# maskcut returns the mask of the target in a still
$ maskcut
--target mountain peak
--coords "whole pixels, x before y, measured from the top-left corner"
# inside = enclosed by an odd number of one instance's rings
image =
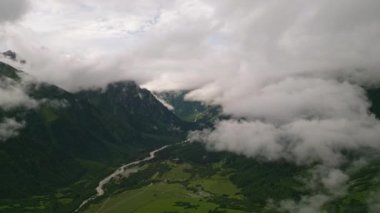
[[[15,51],[9,50],[6,51],[1,54],[6,58],[16,62],[18,62],[22,64],[25,64],[26,62],[27,61],[23,59],[19,59],[18,55]]]
[[[8,64],[4,63],[0,61],[0,78],[5,77],[10,78],[14,80],[19,80],[20,78],[20,76],[18,74],[22,72],[13,67]]]

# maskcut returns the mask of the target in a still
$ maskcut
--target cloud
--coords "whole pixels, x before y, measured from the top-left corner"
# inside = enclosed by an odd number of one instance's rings
[[[25,14],[29,6],[29,1],[27,0],[4,0],[0,1],[0,25],[2,21],[3,22],[9,22],[14,21],[18,19]]]
[[[374,192],[376,193],[372,193],[369,200],[368,201],[368,212],[373,213],[379,212],[380,210],[380,193],[378,192]]]
[[[351,118],[353,119],[367,115],[368,104],[363,90],[356,85],[351,84],[334,80],[316,78],[294,77],[288,77],[268,84],[256,89],[236,87],[227,91],[223,91],[223,95],[218,95],[214,98],[213,103],[220,104],[224,107],[224,112],[226,113],[251,119],[264,119],[271,122],[278,123],[290,122],[295,119],[316,118],[320,119],[327,118]],[[198,93],[203,93],[203,89],[193,91],[186,96],[191,99],[198,99],[197,97],[208,100]]]
[[[229,121],[221,121],[216,125],[215,130],[204,130],[200,132],[191,132],[189,138],[193,140],[202,141],[206,143],[210,149],[220,151],[226,150],[239,153],[248,156],[266,157],[268,160],[281,158],[284,147],[276,141],[280,136],[281,132],[272,125],[257,121],[247,122]]]
[[[249,0],[171,1],[163,0],[123,1],[119,0],[82,2],[71,0],[62,1],[42,0],[32,2],[29,13],[15,24],[9,24],[0,29],[0,45],[14,50],[28,61],[23,69],[44,81],[56,84],[68,90],[76,90],[82,87],[102,86],[111,81],[126,79],[135,80],[146,88],[154,90],[173,90],[180,89],[193,90],[185,98],[192,100],[199,100],[223,106],[223,112],[232,116],[233,120],[217,122],[215,128],[190,134],[191,139],[203,141],[210,149],[220,151],[226,150],[247,156],[267,160],[285,160],[300,164],[310,165],[317,162],[330,169],[325,176],[320,176],[319,181],[330,187],[345,179],[345,172],[334,171],[347,160],[341,152],[368,149],[379,149],[380,124],[369,111],[370,104],[367,99],[363,87],[380,86],[379,58],[380,52],[380,0],[338,0],[333,2],[326,0],[307,2],[299,0],[288,1],[270,0],[265,1]],[[325,197],[306,197],[302,209],[312,202],[318,207]]]
[[[380,37],[380,2],[375,0],[356,1],[348,0],[308,2],[298,1],[284,2],[276,0],[262,1],[239,0],[233,3],[229,1],[156,1],[146,0],[137,2],[116,0],[83,2],[42,0],[34,2],[25,18],[17,25],[10,25],[4,28],[2,33],[3,43],[17,52],[29,62],[23,68],[42,80],[57,84],[66,89],[73,90],[83,87],[101,86],[111,81],[123,79],[132,79],[152,90],[189,89],[193,90],[186,98],[221,105],[225,113],[237,118],[244,118],[246,122],[219,123],[214,132],[203,133],[205,141],[218,150],[226,149],[254,157],[263,150],[268,155],[260,157],[271,159],[283,158],[306,162],[321,161],[327,163],[344,161],[339,150],[379,146],[375,140],[378,122],[368,112],[369,104],[362,86],[380,85],[379,59],[380,47],[377,43]],[[355,132],[357,136],[347,137],[351,132]],[[297,143],[284,142],[293,138]],[[305,153],[313,150],[311,156]]]
[[[43,98],[43,99],[38,100],[38,104],[43,104],[48,105],[55,108],[66,108],[71,105],[70,104],[66,99],[47,99]]]
[[[347,190],[348,186],[349,176],[344,172],[341,169],[328,167],[321,165],[317,165],[311,168],[307,171],[310,173],[311,177],[294,177],[298,178],[305,183],[305,190],[309,191],[308,195],[303,195],[300,199],[294,200],[284,200],[278,201],[268,200],[266,208],[273,211],[303,213],[312,213],[323,212],[323,207],[330,204],[335,200],[343,197],[347,194]]]
[[[271,0],[267,2],[242,0],[232,4],[228,1],[158,1],[146,0],[137,2],[120,0],[83,2],[42,0],[32,2],[30,11],[17,26],[8,26],[2,33],[2,43],[9,48],[16,50],[33,65],[28,71],[49,82],[59,83],[67,89],[90,86],[122,78],[134,79],[149,88],[157,90],[176,89],[199,89],[207,101],[214,101],[214,92],[218,93],[218,100],[226,102],[220,94],[227,93],[234,98],[250,95],[272,82],[276,82],[288,77],[295,77],[304,75],[335,79],[343,79],[361,83],[378,83],[380,76],[378,71],[379,63],[376,56],[380,54],[380,48],[376,44],[380,34],[378,7],[380,3],[374,0],[357,1],[351,0],[332,3],[326,0],[310,3],[295,0],[287,3]]]
[[[38,105],[37,101],[28,96],[28,95],[25,90],[25,89],[21,83],[15,81],[8,78],[0,78],[0,107],[6,110],[16,107],[20,107],[33,108],[37,107]]]
[[[322,182],[326,188],[330,189],[331,190],[341,190],[342,185],[343,185],[348,181],[349,177],[340,170],[336,169],[329,171],[328,175],[326,177],[322,178]]]
[[[327,201],[331,198],[327,196],[322,194],[317,194],[319,195],[306,196],[302,197],[300,201],[296,202],[291,200],[282,201],[276,209],[278,211],[284,211],[296,213],[316,213],[321,212],[320,209]]]
[[[211,17],[201,14],[209,9],[199,2],[189,4],[164,1],[146,1],[140,4],[118,1],[117,4],[119,8],[128,7],[127,11],[116,9],[103,1],[90,2],[83,5],[75,1],[67,1],[60,3],[49,1],[42,1],[47,4],[33,3],[33,9],[19,25],[6,27],[2,33],[4,46],[16,51],[28,61],[25,70],[44,80],[58,84],[68,90],[76,89],[80,87],[97,86],[111,81],[123,79],[133,79],[142,84],[150,82],[154,79],[165,79],[165,74],[171,78],[175,75],[180,74],[177,78],[181,81],[171,86],[171,88],[177,88],[186,80],[181,73],[192,76],[194,84],[198,86],[212,78],[212,74],[204,81],[198,74],[192,74],[193,70],[208,69],[202,64],[197,65],[197,60],[188,57],[188,54],[202,54],[202,48],[207,47],[201,40],[208,36],[211,30],[212,23],[202,23],[203,18]],[[222,66],[205,61],[215,68]],[[198,29],[192,29],[187,26],[192,26]],[[213,62],[219,60],[214,57]]]
[[[376,140],[379,124],[368,111],[370,105],[361,86],[380,85],[379,59],[380,47],[376,42],[380,37],[380,2],[373,0],[358,1],[350,0],[332,2],[325,0],[309,3],[298,1],[285,2],[273,0],[263,2],[242,0],[232,3],[228,1],[155,1],[145,0],[137,3],[119,0],[86,2],[45,0],[32,3],[31,12],[16,26],[7,26],[3,31],[4,43],[29,61],[23,68],[42,80],[57,84],[65,89],[74,90],[83,87],[103,86],[109,82],[122,79],[132,79],[147,88],[155,90],[192,89],[186,98],[221,105],[225,113],[235,118],[245,118],[245,122],[230,121],[218,123],[214,131],[205,131],[201,133],[205,142],[215,149],[233,151],[248,156],[269,159],[285,159],[299,163],[322,162],[326,164],[341,163],[346,159],[339,153],[346,149],[379,148]]]
[[[213,79],[189,93],[186,98],[222,105],[225,113],[243,121],[230,120],[217,123],[215,129],[189,134],[191,139],[203,141],[212,150],[222,151],[226,150],[252,157],[269,160],[285,159],[298,164],[309,164],[318,162],[331,166],[339,165],[346,160],[342,154],[342,150],[354,150],[370,148],[379,149],[380,145],[378,141],[380,124],[369,112],[369,105],[363,86],[379,85],[380,79],[378,68],[380,64],[374,59],[379,55],[380,47],[373,44],[380,32],[379,14],[374,11],[380,7],[380,3],[375,1],[356,2],[352,1],[340,1],[331,5],[326,1],[319,1],[314,3],[270,1],[240,1],[235,4],[214,1],[208,4],[214,8],[213,14],[222,25],[217,31],[222,49],[219,53],[224,59],[232,61],[231,66],[211,71],[214,75]]]
[[[22,122],[18,122],[14,119],[10,118],[6,118],[1,122],[0,123],[0,141],[5,141],[10,138],[18,135],[18,131],[24,127],[26,123]]]
[[[380,122],[373,118],[368,118],[364,120],[330,119],[322,120],[299,120],[282,125],[276,126],[271,123],[267,123],[259,121],[243,121],[229,120],[221,121],[215,125],[215,129],[211,130],[196,131],[189,134],[189,138],[194,141],[201,141],[205,143],[210,150],[223,151],[230,151],[250,157],[258,158],[266,160],[278,160],[283,159],[303,165],[308,165],[317,162],[330,166],[338,166],[346,160],[342,152],[343,150],[374,149],[380,150],[380,146],[378,139],[380,136]]]

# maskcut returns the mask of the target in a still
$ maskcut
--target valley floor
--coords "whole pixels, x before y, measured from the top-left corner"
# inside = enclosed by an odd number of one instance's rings
[[[91,205],[85,212],[91,213],[110,212],[108,213],[127,212],[205,212],[213,211],[218,212],[222,210],[230,212],[240,212],[238,205],[236,209],[226,208],[223,207],[223,200],[239,203],[243,198],[239,192],[239,189],[229,181],[228,174],[223,174],[221,169],[217,174],[207,177],[202,177],[192,172],[193,167],[189,164],[185,163],[174,163],[170,161],[164,161],[160,163],[160,167],[165,167],[168,169],[164,172],[157,171],[149,180],[149,184],[139,188],[123,191],[119,191],[103,199],[98,203]],[[213,164],[212,167],[217,168],[218,164]]]

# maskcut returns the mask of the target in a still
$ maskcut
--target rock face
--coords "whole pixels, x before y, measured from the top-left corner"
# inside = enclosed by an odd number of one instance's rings
[[[17,56],[17,54],[13,51],[9,50],[5,52],[3,52],[3,54],[4,56],[9,58],[13,60],[16,60]]]
[[[22,64],[25,64],[26,62],[27,61],[23,59],[19,59],[19,58],[16,52],[15,52],[11,50],[8,50],[2,53],[2,55],[6,58],[10,59],[16,62],[18,62]]]

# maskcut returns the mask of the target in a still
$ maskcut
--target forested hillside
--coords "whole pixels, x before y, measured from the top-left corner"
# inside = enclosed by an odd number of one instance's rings
[[[50,199],[57,199],[53,196],[59,188],[64,188],[74,184],[78,191],[66,193],[68,199],[78,199],[74,196],[87,196],[79,190],[88,190],[93,187],[100,178],[105,175],[114,167],[144,154],[151,149],[162,145],[179,141],[185,136],[185,132],[189,125],[178,118],[158,101],[154,97],[149,91],[140,88],[133,82],[126,81],[109,84],[106,88],[71,93],[53,85],[33,80],[28,81],[30,76],[4,63],[0,63],[0,71],[1,89],[10,94],[14,92],[24,93],[25,101],[7,106],[5,102],[0,109],[0,119],[5,125],[15,123],[14,135],[0,142],[0,180],[3,184],[0,188],[0,205],[14,199],[16,204],[23,200],[27,201],[34,196],[49,196],[44,202],[51,204]],[[20,204],[20,211],[24,206]]]

